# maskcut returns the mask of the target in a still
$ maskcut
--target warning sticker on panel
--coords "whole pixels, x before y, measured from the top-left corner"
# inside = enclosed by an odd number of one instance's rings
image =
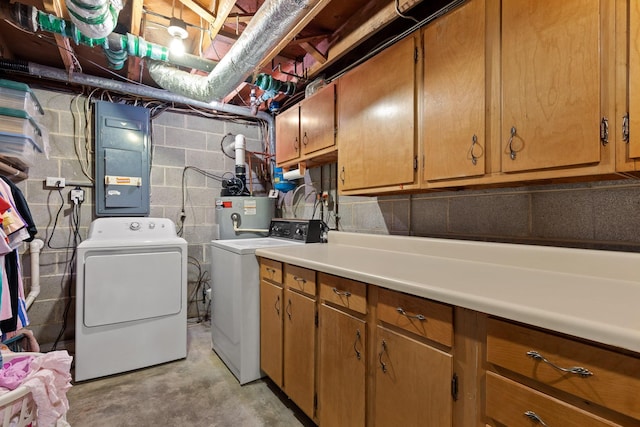
[[[232,201],[224,200],[216,200],[215,204],[217,209],[230,208],[234,207]]]
[[[244,203],[244,215],[256,215],[257,213],[257,204],[256,200],[245,200]]]

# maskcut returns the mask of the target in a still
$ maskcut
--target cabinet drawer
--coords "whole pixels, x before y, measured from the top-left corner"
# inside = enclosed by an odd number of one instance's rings
[[[632,356],[542,331],[509,323],[495,319],[489,319],[487,326],[487,357],[489,362],[550,386],[635,418],[640,419],[640,407],[637,396],[640,389],[640,356]],[[561,369],[575,372],[566,372]]]
[[[260,263],[260,276],[262,279],[281,284],[282,282],[282,263],[271,259],[261,258]]]
[[[285,274],[285,283],[288,288],[298,291],[310,296],[315,297],[316,293],[316,288],[315,271],[296,266],[286,264],[284,268]]]
[[[320,290],[320,298],[335,305],[344,307],[366,315],[366,284],[343,278],[321,273],[319,274]]]
[[[421,298],[382,288],[379,287],[377,309],[377,315],[379,320],[440,343],[447,346],[451,347],[453,342],[453,308],[445,304],[435,302]]]
[[[486,412],[487,416],[503,425],[513,427],[529,427],[537,425],[572,427],[610,427],[619,425],[589,413],[564,402],[489,371],[486,380]]]

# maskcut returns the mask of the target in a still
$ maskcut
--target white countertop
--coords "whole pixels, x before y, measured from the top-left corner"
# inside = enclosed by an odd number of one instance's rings
[[[311,244],[288,247],[256,249],[256,255],[395,290],[561,332],[640,353],[640,254],[634,253],[576,249],[397,236],[336,232],[329,232],[329,244]]]

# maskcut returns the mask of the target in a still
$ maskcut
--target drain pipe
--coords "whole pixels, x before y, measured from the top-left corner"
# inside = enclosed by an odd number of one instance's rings
[[[40,292],[40,252],[44,245],[43,240],[35,239],[29,243],[31,274],[31,286],[29,294],[26,298],[25,303],[27,310],[31,306]]]
[[[137,96],[148,97],[167,102],[173,102],[235,115],[265,121],[268,126],[268,139],[270,153],[275,154],[275,122],[273,116],[263,111],[253,114],[250,108],[227,104],[216,101],[207,103],[199,101],[164,90],[142,85],[121,82],[106,78],[98,77],[80,73],[67,74],[64,70],[23,61],[4,59],[0,58],[0,71],[16,72],[50,80],[89,86]]]
[[[154,61],[149,61],[148,71],[153,79],[159,86],[176,93],[202,101],[220,100],[230,93],[244,81],[253,80],[250,76],[268,54],[320,0],[271,0],[263,3],[240,36],[227,53],[209,75],[204,77],[191,74]]]

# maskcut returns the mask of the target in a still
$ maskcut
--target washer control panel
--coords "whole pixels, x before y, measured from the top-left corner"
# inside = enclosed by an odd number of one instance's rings
[[[317,243],[322,242],[322,238],[323,224],[321,220],[311,219],[312,220],[289,219],[281,219],[272,219],[269,230],[269,237],[279,238],[300,241],[307,243]]]

